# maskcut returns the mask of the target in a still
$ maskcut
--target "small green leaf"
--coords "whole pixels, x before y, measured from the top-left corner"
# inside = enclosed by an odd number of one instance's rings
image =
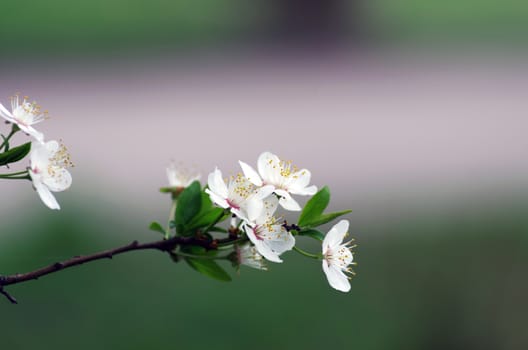
[[[324,214],[313,220],[309,223],[309,226],[314,227],[320,226],[329,222],[341,216],[349,213],[353,211],[351,210],[345,210],[337,212],[336,212],[325,214]]]
[[[31,141],[20,146],[14,147],[7,151],[0,154],[0,166],[7,165],[7,164],[16,162],[22,159],[30,152],[31,148]]]
[[[182,192],[179,197],[178,200],[175,216],[176,229],[179,234],[183,234],[187,233],[185,228],[188,223],[200,212],[201,204],[201,189],[199,181],[195,181]]]
[[[312,229],[306,229],[308,230],[303,230],[299,232],[299,235],[303,236],[307,236],[315,239],[321,241],[323,241],[325,236],[323,233],[318,230]]]
[[[164,235],[166,234],[165,230],[162,226],[162,225],[157,222],[152,222],[149,227],[150,230],[161,233]]]
[[[209,277],[222,281],[231,281],[231,277],[229,275],[221,266],[211,259],[205,259],[191,258],[187,257],[185,259],[188,264],[194,269],[199,272]]]
[[[308,226],[312,226],[310,223],[320,217],[328,205],[330,200],[330,193],[329,189],[326,185],[314,195],[306,204],[303,210],[300,215],[298,225],[302,227]]]

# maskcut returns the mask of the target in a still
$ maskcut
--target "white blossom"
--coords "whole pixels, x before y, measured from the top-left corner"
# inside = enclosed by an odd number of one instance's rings
[[[273,185],[274,191],[280,198],[279,202],[284,209],[300,212],[301,208],[297,201],[292,198],[290,194],[303,195],[313,195],[318,191],[316,186],[308,186],[311,178],[311,173],[306,169],[299,169],[293,166],[290,161],[283,161],[277,156],[269,152],[264,152],[259,156],[257,164],[258,166],[258,173],[249,165],[241,161],[239,161],[245,176],[256,186]]]
[[[29,102],[28,97],[24,97],[22,102],[17,94],[11,98],[11,102],[12,112],[9,111],[0,103],[0,115],[9,122],[16,124],[22,131],[32,136],[38,141],[42,143],[44,139],[43,134],[35,129],[31,126],[42,121],[46,118],[47,112],[41,112],[41,107],[35,102]]]
[[[345,273],[353,273],[349,267],[353,262],[353,255],[350,249],[350,242],[343,244],[343,240],[347,233],[349,225],[348,220],[342,220],[332,227],[323,240],[322,247],[323,258],[322,265],[323,270],[331,287],[343,292],[348,292],[351,288],[348,277]]]
[[[223,208],[228,209],[239,218],[243,220],[252,221],[260,215],[264,207],[263,199],[270,195],[274,189],[270,186],[264,186],[258,189],[241,174],[239,174],[235,177],[231,177],[228,184],[223,180],[221,171],[217,167],[208,177],[208,187],[205,191],[214,203]]]
[[[236,256],[238,265],[244,265],[248,266],[252,268],[263,270],[267,270],[266,262],[262,255],[258,253],[257,249],[249,243],[241,245],[236,246]]]
[[[30,163],[29,174],[33,182],[34,187],[43,202],[51,209],[61,209],[52,192],[58,192],[66,190],[71,186],[72,180],[71,175],[66,168],[73,165],[70,159],[70,156],[64,145],[60,144],[56,141],[49,141],[45,143],[33,143],[30,158]]]
[[[252,222],[247,222],[243,223],[243,228],[251,242],[254,244],[258,252],[270,261],[279,263],[283,261],[278,257],[283,253],[292,249],[295,244],[295,239],[292,234],[287,231],[278,221],[273,215],[277,208],[278,204],[278,199],[274,196],[269,196],[264,202],[264,209],[261,215]]]
[[[187,170],[182,167],[177,166],[174,162],[171,162],[169,166],[167,167],[166,171],[169,184],[170,187],[179,188],[186,188],[195,181],[201,179],[201,174],[197,172],[192,172]]]

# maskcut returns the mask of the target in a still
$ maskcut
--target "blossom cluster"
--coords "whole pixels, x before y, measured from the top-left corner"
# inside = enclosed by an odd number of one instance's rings
[[[296,245],[295,234],[302,229],[298,226],[290,227],[276,215],[279,206],[288,211],[299,211],[303,209],[292,195],[311,196],[317,194],[317,186],[310,185],[311,175],[310,170],[293,167],[291,162],[282,160],[276,154],[265,152],[259,156],[256,170],[245,162],[239,161],[242,171],[226,180],[218,168],[209,174],[206,192],[214,204],[230,212],[233,216],[232,226],[240,228],[249,240],[247,244],[237,248],[237,255],[240,264],[244,264],[257,269],[266,269],[265,261],[282,263],[281,254],[293,249]],[[322,261],[322,267],[330,285],[335,289],[345,292],[350,290],[349,278],[346,273],[352,273],[350,266],[353,262],[353,255],[349,243],[343,244],[343,240],[348,230],[349,224],[348,220],[340,220],[326,235],[322,243],[322,254],[319,255]],[[297,247],[297,251],[304,252]]]
[[[71,186],[72,178],[67,168],[73,165],[66,147],[61,143],[55,140],[46,141],[43,133],[36,130],[33,125],[41,122],[47,118],[47,112],[41,110],[41,107],[35,102],[31,102],[27,96],[21,98],[19,95],[11,96],[11,112],[0,103],[0,116],[13,125],[11,134],[6,138],[4,136],[4,142],[3,146],[7,152],[8,139],[15,133],[20,130],[36,140],[31,143],[30,164],[27,171],[35,189],[46,206],[52,209],[60,210],[60,206],[52,193],[66,190]]]

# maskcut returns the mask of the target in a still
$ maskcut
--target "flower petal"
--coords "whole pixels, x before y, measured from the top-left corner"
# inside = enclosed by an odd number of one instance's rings
[[[13,115],[0,103],[0,116],[7,120],[8,121],[13,123],[15,122],[14,119]]]
[[[253,222],[254,221],[261,216],[262,213],[264,208],[264,202],[260,199],[255,196],[251,196],[248,200],[245,201],[245,207],[249,221]]]
[[[322,266],[323,270],[331,287],[342,292],[346,292],[350,291],[351,286],[347,277],[340,269],[330,264],[329,264],[327,260],[322,260]]]
[[[292,250],[295,245],[295,239],[293,235],[291,233],[287,232],[282,232],[280,235],[280,239],[277,235],[275,239],[266,242],[267,244],[272,250],[273,251],[279,255],[287,251],[288,251]]]
[[[47,149],[46,144],[36,143],[33,142],[31,147],[30,160],[31,168],[38,172],[46,171],[49,163],[50,153]]]
[[[349,220],[341,220],[336,224],[332,227],[325,237],[322,244],[323,250],[323,254],[325,254],[329,247],[334,251],[342,242],[346,233],[347,233],[349,226]]]
[[[259,175],[252,167],[245,163],[241,161],[239,161],[239,163],[245,176],[250,182],[259,187],[263,185],[262,180]]]
[[[229,207],[229,205],[226,199],[219,196],[215,193],[210,190],[211,189],[206,189],[205,192],[209,195],[212,202],[221,207],[225,209]]]
[[[209,174],[208,179],[208,185],[210,190],[219,196],[225,199],[228,198],[228,190],[227,186],[222,178],[222,173],[217,167],[213,172]]]
[[[58,192],[63,191],[67,189],[71,186],[72,180],[71,174],[64,168],[58,168],[56,167],[52,169],[54,175],[50,176],[43,176],[42,181],[50,190],[54,192]]]
[[[259,189],[258,190],[255,196],[258,198],[263,199],[267,198],[269,196],[275,191],[275,187],[271,185],[268,185],[264,186]]]
[[[309,170],[305,169],[302,169],[292,174],[291,173],[290,180],[288,186],[288,190],[293,193],[296,193],[292,191],[296,191],[304,189],[309,183],[311,178],[311,174]]]
[[[51,209],[58,210],[61,208],[60,207],[54,196],[46,185],[44,185],[39,179],[33,181],[33,184],[35,189],[39,195],[44,204],[50,208]],[[30,176],[32,172],[30,170]]]
[[[268,184],[278,184],[280,177],[280,159],[275,155],[269,152],[264,152],[259,156],[257,164],[258,166],[258,171],[264,182]]]
[[[275,193],[282,197],[279,199],[279,203],[284,209],[292,211],[300,211],[301,209],[300,205],[295,201],[287,191],[281,190],[275,190]]]

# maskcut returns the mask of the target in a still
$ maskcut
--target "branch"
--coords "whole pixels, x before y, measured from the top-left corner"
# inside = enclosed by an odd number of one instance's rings
[[[234,242],[237,237],[233,237],[222,239],[216,239],[212,240],[206,237],[184,237],[178,236],[169,239],[140,244],[136,240],[129,244],[119,247],[90,255],[82,256],[75,256],[69,259],[59,262],[54,263],[45,267],[29,272],[21,274],[19,273],[6,276],[0,276],[0,294],[4,295],[11,303],[16,304],[17,300],[4,289],[5,286],[26,282],[31,280],[35,280],[43,276],[86,263],[103,259],[112,259],[114,256],[128,252],[140,250],[158,250],[162,252],[171,252],[178,246],[189,246],[187,245],[201,246],[209,250],[216,249],[219,244]]]

